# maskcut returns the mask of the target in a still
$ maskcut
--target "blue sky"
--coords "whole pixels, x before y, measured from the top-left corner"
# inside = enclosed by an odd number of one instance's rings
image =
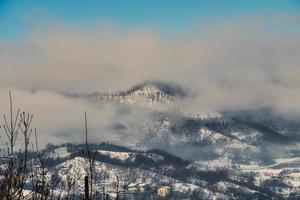
[[[299,13],[300,9],[300,0],[215,0],[139,0],[91,0],[87,1],[81,0],[0,0],[0,40],[12,40],[21,38],[32,31],[33,27],[40,25],[46,25],[54,21],[77,26],[88,23],[112,23],[122,28],[129,29],[144,26],[150,26],[164,33],[178,33],[183,32],[199,21],[211,22],[215,22],[243,16],[244,17],[272,15],[294,15]]]

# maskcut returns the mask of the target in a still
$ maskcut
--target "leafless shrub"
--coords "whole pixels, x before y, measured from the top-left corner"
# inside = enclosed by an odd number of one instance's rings
[[[38,143],[36,129],[35,130],[36,148],[37,156],[35,157],[29,163],[29,157],[30,153],[29,147],[32,130],[31,126],[33,118],[33,114],[22,112],[18,109],[14,117],[13,108],[12,94],[9,90],[9,105],[10,111],[9,120],[5,114],[3,117],[4,121],[2,126],[8,141],[6,144],[7,148],[7,156],[1,158],[1,162],[3,162],[0,166],[0,192],[2,200],[21,200],[25,199],[40,200],[54,199],[58,197],[54,195],[54,187],[55,189],[60,181],[50,173],[46,165],[47,159],[46,155],[38,150]],[[23,140],[24,144],[22,149],[17,152],[15,150],[16,142],[20,132],[23,136]],[[25,193],[24,186],[31,182],[32,190],[30,193],[30,190]]]
[[[7,145],[7,157],[2,159],[6,161],[1,167],[0,174],[2,175],[2,179],[0,181],[0,191],[3,200],[22,199],[24,195],[23,193],[24,185],[26,181],[27,175],[27,166],[28,144],[30,132],[30,127],[32,116],[31,114],[31,119],[27,119],[24,113],[20,115],[20,110],[19,108],[14,118],[13,114],[13,110],[12,95],[10,90],[9,93],[9,102],[10,114],[9,112],[10,118],[8,122],[6,115],[3,116],[4,122],[3,128],[9,142]],[[21,149],[17,154],[14,149],[18,134],[21,127],[22,127],[22,132],[26,138],[24,144],[26,152],[21,152]]]
[[[35,140],[37,156],[33,159],[33,163],[31,180],[32,188],[32,200],[46,200],[59,199],[61,195],[55,195],[54,192],[55,188],[59,185],[60,181],[47,167],[47,163],[49,159],[49,158],[43,151],[39,151],[38,142],[37,132],[35,128]]]

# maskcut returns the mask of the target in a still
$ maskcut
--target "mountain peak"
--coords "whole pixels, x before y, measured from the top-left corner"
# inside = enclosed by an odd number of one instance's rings
[[[141,91],[145,91],[153,93],[151,94],[157,93],[161,93],[169,96],[178,97],[185,97],[187,94],[187,92],[180,86],[174,83],[168,83],[160,81],[147,81],[138,84],[134,86],[125,92],[127,94],[136,93],[134,92]]]

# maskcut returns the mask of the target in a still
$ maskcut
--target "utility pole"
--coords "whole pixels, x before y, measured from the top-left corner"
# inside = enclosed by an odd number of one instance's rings
[[[85,200],[90,200],[89,195],[89,183],[88,176],[85,176],[84,180],[85,192]]]

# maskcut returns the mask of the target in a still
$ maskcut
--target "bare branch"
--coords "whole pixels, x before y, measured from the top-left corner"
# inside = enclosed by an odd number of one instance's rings
[[[4,118],[5,125],[9,133],[11,133],[11,129],[10,129],[5,115],[3,116]]]

